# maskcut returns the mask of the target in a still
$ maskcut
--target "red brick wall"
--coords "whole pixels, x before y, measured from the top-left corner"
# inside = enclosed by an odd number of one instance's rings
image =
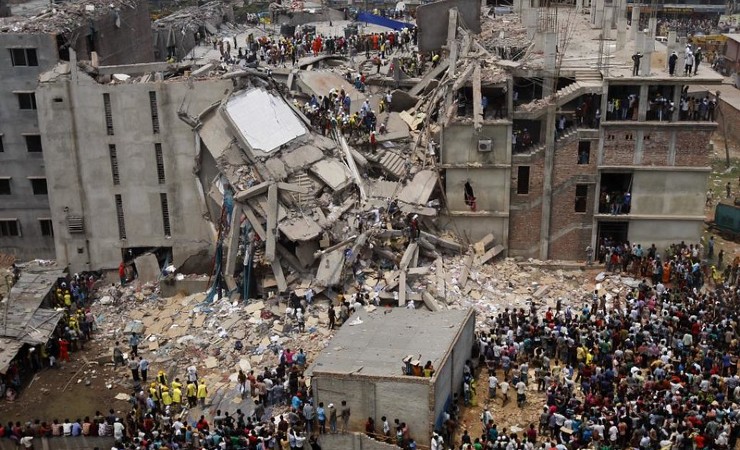
[[[636,143],[636,132],[621,128],[605,129],[604,152],[603,165],[632,165],[633,161]],[[631,140],[626,139],[626,135],[631,135],[633,139]],[[613,135],[613,139],[608,138]]]
[[[643,135],[643,148],[641,165],[647,165],[664,166],[668,164],[668,159],[670,148],[670,138],[672,130],[652,130],[646,129]]]
[[[675,166],[705,167],[710,165],[709,144],[711,134],[711,130],[693,130],[691,131],[677,131],[676,142],[676,151]]]
[[[585,249],[591,240],[591,228],[583,230],[584,226],[591,227],[592,221],[595,184],[588,184],[587,212],[581,213],[575,212],[575,202],[576,184],[595,182],[597,170],[596,166],[598,147],[598,140],[591,140],[591,156],[588,164],[578,165],[577,159],[579,140],[575,137],[565,142],[558,142],[555,154],[553,172],[553,189],[550,231],[550,258],[555,259],[575,260],[584,259]]]
[[[508,252],[510,256],[538,257],[539,240],[541,223],[544,167],[544,154],[540,154],[522,162],[517,158],[512,162],[511,195],[510,204]],[[530,166],[529,195],[517,194],[517,179],[519,166]]]

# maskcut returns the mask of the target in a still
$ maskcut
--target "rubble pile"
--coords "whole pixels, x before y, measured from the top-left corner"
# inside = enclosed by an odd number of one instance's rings
[[[168,28],[176,26],[178,31],[182,33],[189,31],[194,33],[198,31],[201,27],[205,27],[207,32],[211,34],[216,34],[218,25],[222,26],[226,30],[234,30],[234,26],[229,23],[222,24],[223,18],[228,12],[224,6],[223,2],[219,0],[215,0],[198,6],[191,6],[180,9],[169,15],[157,19],[154,23],[154,28]]]
[[[36,16],[28,17],[13,16],[5,18],[0,18],[0,33],[50,33],[71,32],[93,20],[107,14],[116,13],[122,9],[136,9],[138,0],[87,0],[83,2],[74,2],[56,3]]]

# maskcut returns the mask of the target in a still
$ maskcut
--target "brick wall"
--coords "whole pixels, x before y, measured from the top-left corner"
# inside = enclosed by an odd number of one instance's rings
[[[596,175],[598,140],[591,140],[591,153],[588,164],[577,164],[578,156],[579,140],[574,137],[565,142],[558,142],[555,154],[553,170],[553,189],[550,230],[550,246],[549,257],[553,259],[560,259],[573,260],[584,259],[584,252],[591,239],[591,232]],[[575,212],[575,206],[576,184],[588,184],[588,194],[586,202],[586,212]]]
[[[675,166],[705,167],[710,165],[709,144],[711,134],[711,130],[694,130],[690,131],[676,131],[676,151]]]
[[[622,128],[613,128],[605,130],[604,149],[603,165],[632,165],[634,159],[636,132]],[[628,136],[632,136],[630,140]]]
[[[512,162],[511,194],[510,207],[508,255],[513,256],[538,257],[538,252],[541,221],[541,215],[544,168],[544,154],[538,154],[530,158],[515,158]],[[530,166],[530,174],[529,195],[517,194],[517,179],[519,166]]]
[[[641,165],[650,165],[663,166],[667,165],[670,149],[670,142],[672,130],[645,130],[643,134],[643,148]]]
[[[720,99],[719,106],[721,113],[715,116],[718,123],[719,130],[726,130],[728,137],[736,141],[740,141],[740,127],[737,125],[740,124],[740,110],[736,108],[721,98]]]

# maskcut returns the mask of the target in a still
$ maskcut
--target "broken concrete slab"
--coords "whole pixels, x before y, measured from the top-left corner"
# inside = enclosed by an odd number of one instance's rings
[[[155,281],[158,279],[161,272],[156,256],[150,253],[135,258],[134,263],[136,267],[139,282],[144,283]]]
[[[401,191],[398,196],[398,201],[410,204],[424,205],[428,202],[431,195],[436,186],[437,186],[438,178],[436,171],[430,170],[421,170],[415,174],[413,178]]]
[[[321,258],[315,278],[317,285],[325,287],[333,286],[341,283],[341,276],[344,260],[344,249],[339,249],[330,252],[324,253]]]
[[[494,234],[490,233],[485,236],[480,240],[472,245],[476,255],[480,256],[484,254],[487,250],[490,245],[494,242]]]
[[[343,164],[337,160],[333,159],[324,159],[312,165],[310,171],[314,174],[326,184],[334,191],[339,191],[349,186],[352,182],[352,176],[348,168]]]
[[[304,145],[293,150],[285,152],[281,157],[287,169],[291,173],[295,171],[304,169],[314,163],[322,159],[324,156],[323,152],[318,147],[311,145]]]

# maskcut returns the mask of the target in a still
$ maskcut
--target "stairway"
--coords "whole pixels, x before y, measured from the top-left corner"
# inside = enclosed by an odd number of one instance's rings
[[[406,171],[404,166],[405,164],[405,158],[401,155],[389,150],[387,150],[378,161],[380,165],[389,176],[394,179],[400,179],[404,176]]]
[[[521,152],[512,155],[516,157],[521,157],[530,158],[544,152],[546,148],[546,143],[537,143],[528,148]],[[577,137],[578,131],[576,127],[567,128],[561,135],[559,135],[555,140],[556,143],[563,141],[573,136]]]
[[[314,184],[305,172],[300,172],[289,177],[287,181],[292,184],[295,184],[307,190],[310,194],[305,194],[291,193],[297,204],[302,207],[307,207],[313,205],[314,197],[313,193],[315,188]]]

